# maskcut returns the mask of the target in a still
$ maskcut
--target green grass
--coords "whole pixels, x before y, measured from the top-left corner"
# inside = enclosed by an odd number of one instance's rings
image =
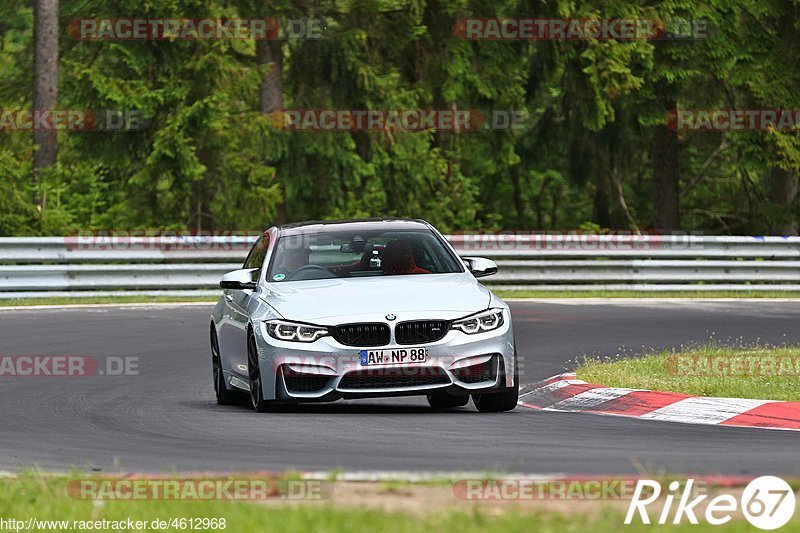
[[[729,346],[716,343],[684,348],[679,351],[668,351],[647,354],[638,358],[623,358],[619,356],[607,358],[586,358],[580,361],[576,372],[579,379],[589,382],[613,387],[636,388],[684,393],[692,395],[790,401],[800,401],[800,346],[738,345]]]
[[[502,298],[534,298],[538,299],[559,298],[697,298],[793,298],[800,299],[800,291],[748,291],[690,290],[655,292],[657,291],[605,291],[597,290],[575,291],[558,291],[526,290],[514,291],[504,290],[500,287],[492,287],[493,292]]]
[[[155,519],[192,518],[224,518],[228,532],[271,531],[282,532],[329,531],[350,533],[380,531],[397,532],[458,531],[462,533],[485,531],[541,531],[582,533],[586,531],[612,532],[621,530],[643,532],[668,529],[635,523],[631,526],[623,526],[624,513],[619,509],[605,508],[593,515],[572,512],[568,515],[547,511],[530,512],[508,507],[498,512],[496,508],[490,511],[474,507],[445,508],[435,513],[388,512],[377,509],[367,510],[351,506],[338,508],[329,503],[305,503],[289,505],[268,505],[246,502],[206,501],[178,501],[94,502],[74,499],[67,495],[67,478],[25,473],[17,477],[0,479],[0,518],[26,520],[31,517],[41,520],[138,520],[150,522]],[[699,531],[750,531],[747,523],[739,519],[721,527],[683,524],[679,527],[667,526],[670,530]],[[800,531],[800,522],[794,520],[781,530],[792,532]],[[164,531],[181,531],[181,529],[169,528]]]

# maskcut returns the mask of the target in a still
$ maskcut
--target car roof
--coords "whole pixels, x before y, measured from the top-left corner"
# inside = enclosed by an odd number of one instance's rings
[[[288,236],[303,235],[333,231],[337,232],[386,230],[387,231],[395,230],[399,231],[410,230],[430,229],[430,225],[422,219],[385,219],[376,218],[370,219],[327,220],[319,221],[307,221],[283,225],[278,228],[282,236]]]

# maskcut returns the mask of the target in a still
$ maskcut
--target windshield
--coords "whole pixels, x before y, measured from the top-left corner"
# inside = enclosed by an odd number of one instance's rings
[[[267,281],[274,282],[395,275],[419,275],[463,272],[460,261],[443,245],[433,232],[426,230],[378,231],[330,232],[281,237],[278,241],[267,276]]]

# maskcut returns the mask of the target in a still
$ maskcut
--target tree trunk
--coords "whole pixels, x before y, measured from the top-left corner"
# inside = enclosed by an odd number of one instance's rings
[[[798,223],[790,207],[797,195],[798,189],[798,182],[797,175],[791,172],[775,167],[771,167],[769,178],[769,195],[771,203],[776,207],[776,211],[783,214],[783,216],[775,230],[778,234],[786,236],[794,236],[798,235]]]
[[[653,228],[661,230],[679,230],[679,185],[680,175],[679,144],[677,132],[670,130],[664,125],[658,125],[653,128],[652,149],[651,153],[652,175]],[[674,109],[678,106],[675,101],[667,102],[666,109]]]
[[[280,40],[257,40],[256,45],[256,61],[260,68],[265,68],[259,90],[259,99],[260,111],[267,115],[274,112],[284,110],[283,85],[283,58]],[[286,204],[286,185],[280,182],[280,190],[281,198],[277,206],[275,224],[284,224],[288,219]],[[275,167],[275,162],[268,158],[264,163],[268,166]],[[276,179],[280,180],[276,169]]]
[[[516,223],[517,227],[522,227],[526,224],[525,215],[525,210],[522,199],[522,193],[519,172],[516,168],[511,171],[510,179],[511,179],[513,194],[513,201],[517,217]],[[541,199],[541,193],[537,199],[537,204]],[[540,211],[540,206],[537,205],[537,211]],[[539,225],[541,228],[541,220],[539,220]]]
[[[34,52],[33,111],[55,110],[57,104],[58,66],[58,13],[59,9],[58,0],[34,0]],[[38,147],[34,153],[33,165],[34,183],[34,201],[41,211],[42,201],[39,189],[39,180],[42,169],[54,165],[57,159],[57,131],[53,129],[49,130],[38,130],[34,128],[33,141]]]
[[[258,40],[256,43],[256,54],[257,64],[261,67],[269,65],[266,69],[263,75],[259,93],[260,99],[260,108],[261,112],[267,114],[276,111],[282,111],[284,108],[282,72],[283,60],[281,49],[281,42],[277,40]]]
[[[621,176],[616,172],[614,172],[611,177],[612,190],[616,207],[619,212],[624,218],[628,228],[634,231],[638,234],[640,233],[639,228],[627,205],[627,201],[625,199]]]
[[[214,156],[214,152],[205,145],[196,151],[199,162],[204,165],[206,169],[203,180],[199,180],[191,182],[194,212],[193,214],[195,230],[198,235],[204,235],[209,234],[215,230],[214,221],[211,215],[210,203],[209,184],[218,182],[216,163]]]
[[[558,210],[559,200],[561,197],[561,187],[557,187],[552,190],[552,205],[551,212],[550,229],[558,229]]]

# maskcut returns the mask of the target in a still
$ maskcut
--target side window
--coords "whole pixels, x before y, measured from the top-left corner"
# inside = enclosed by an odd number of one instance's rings
[[[260,270],[264,262],[269,243],[269,236],[267,235],[259,238],[254,245],[247,257],[243,266],[244,269],[251,269],[255,268]]]

